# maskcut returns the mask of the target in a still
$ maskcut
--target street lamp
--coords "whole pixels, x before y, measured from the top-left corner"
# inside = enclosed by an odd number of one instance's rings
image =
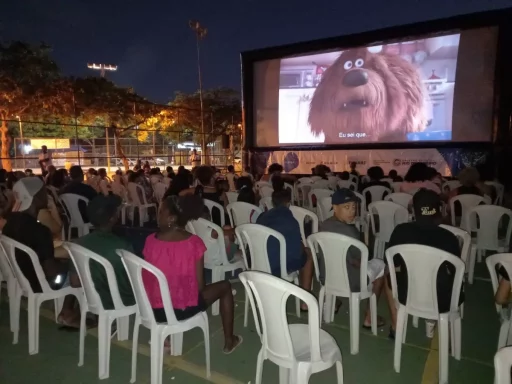
[[[105,77],[106,71],[117,71],[118,67],[117,65],[102,64],[88,63],[87,66],[90,69],[94,70],[98,70],[100,71],[100,75],[102,78]]]
[[[199,92],[200,100],[201,125],[202,149],[202,153],[201,160],[202,158],[202,164],[206,164],[205,160],[207,159],[206,153],[203,152],[206,152],[206,142],[204,126],[204,116],[203,101],[202,82],[202,78],[200,60],[200,41],[206,36],[207,32],[207,28],[202,27],[199,22],[194,20],[190,20],[189,23],[190,28],[195,32],[196,36],[197,61],[198,69]]]

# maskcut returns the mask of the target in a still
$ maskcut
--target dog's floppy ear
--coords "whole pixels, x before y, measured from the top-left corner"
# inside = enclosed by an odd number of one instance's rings
[[[397,129],[401,128],[400,125],[403,121],[407,110],[407,100],[403,89],[398,77],[400,75],[399,70],[399,66],[395,66],[395,68],[391,69],[388,64],[388,60],[393,56],[390,55],[378,54],[374,54],[372,58],[372,68],[382,77],[385,87],[387,102],[387,113],[386,119],[387,127],[386,131],[394,131]],[[396,64],[391,62],[391,65]]]
[[[336,122],[336,105],[335,101],[337,76],[336,71],[336,66],[340,65],[340,59],[337,59],[324,73],[321,81],[317,87],[314,93],[311,101],[308,121],[310,125],[311,131],[316,137],[325,131],[330,132],[335,130]]]

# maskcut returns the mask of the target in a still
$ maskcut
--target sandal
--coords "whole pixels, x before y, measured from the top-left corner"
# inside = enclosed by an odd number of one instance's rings
[[[377,320],[377,328],[381,328],[382,327],[386,324],[385,320],[381,317],[379,316]],[[371,330],[371,324],[369,325],[365,325],[363,322],[362,328],[367,330]]]
[[[238,336],[234,336],[238,339],[238,343],[237,343],[229,350],[224,349],[223,352],[225,355],[229,355],[235,351],[236,348],[240,346],[243,342],[243,337],[239,335]]]

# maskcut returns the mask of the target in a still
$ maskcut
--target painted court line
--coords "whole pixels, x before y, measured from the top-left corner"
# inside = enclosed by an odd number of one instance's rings
[[[245,384],[245,383],[228,376],[212,370],[210,379],[206,377],[206,367],[191,362],[184,359],[185,356],[197,348],[204,345],[204,341],[201,341],[181,356],[176,356],[164,355],[163,363],[165,371],[171,371],[174,369],[180,370],[195,376],[211,382],[215,384]],[[120,341],[113,337],[110,342],[115,345],[131,351],[132,349],[132,340]],[[150,358],[150,347],[144,343],[138,343],[138,354],[145,356]],[[49,320],[54,321],[55,319],[55,315],[53,311],[45,308],[41,308],[40,313],[41,316]],[[87,334],[97,338],[98,336],[96,328],[87,330]],[[211,339],[214,336],[222,330],[222,327],[209,334]],[[24,305],[21,306],[26,309]],[[239,314],[235,319],[241,315]]]

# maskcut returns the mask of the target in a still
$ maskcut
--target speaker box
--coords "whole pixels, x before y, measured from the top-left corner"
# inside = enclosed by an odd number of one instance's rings
[[[222,149],[230,149],[230,136],[226,134],[223,134],[222,137]]]

